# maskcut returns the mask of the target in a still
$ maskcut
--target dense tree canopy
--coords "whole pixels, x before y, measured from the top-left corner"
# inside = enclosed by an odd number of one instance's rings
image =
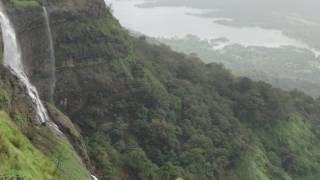
[[[318,123],[319,109],[319,102],[299,92],[287,92],[274,88],[263,82],[255,82],[247,78],[236,78],[220,64],[205,64],[195,57],[174,52],[165,46],[150,45],[142,38],[131,38],[133,53],[130,62],[123,61],[123,66],[107,72],[101,70],[101,74],[107,79],[118,79],[114,81],[96,79],[88,74],[84,76],[96,81],[93,85],[100,88],[90,89],[90,95],[85,102],[71,117],[78,122],[86,135],[90,156],[94,159],[94,164],[103,179],[113,179],[117,177],[136,179],[175,179],[179,177],[187,179],[238,179],[242,177],[246,179],[255,179],[260,176],[260,170],[266,176],[271,178],[280,176],[312,179],[319,171],[320,164],[311,158],[319,159],[320,155],[316,151],[319,142],[316,137],[316,130],[310,127]],[[305,155],[295,150],[300,150],[301,141],[305,141],[311,149],[311,154]],[[296,132],[294,128],[303,129],[304,132],[296,137],[288,137],[281,131],[289,131]],[[77,94],[83,93],[71,82],[68,86]],[[243,166],[247,167],[254,166],[256,170],[242,170]],[[286,138],[286,143],[277,142],[277,138]],[[111,65],[107,63],[99,66],[103,68]],[[317,146],[309,146],[311,142],[316,142]],[[275,149],[279,144],[283,146],[279,149]],[[278,135],[272,136],[273,131]],[[261,167],[255,163],[262,163]],[[285,126],[294,126],[291,129]]]

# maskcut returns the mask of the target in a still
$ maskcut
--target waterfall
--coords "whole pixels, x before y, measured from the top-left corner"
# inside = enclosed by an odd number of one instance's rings
[[[52,33],[50,25],[50,20],[47,9],[46,7],[41,7],[43,8],[43,12],[45,20],[47,32],[48,35],[47,35],[49,42],[49,49],[51,66],[49,67],[51,67],[50,72],[51,70],[50,88],[49,97],[51,102],[53,102],[53,98],[54,94],[56,81],[55,64],[55,53],[53,40]]]
[[[96,176],[92,175],[91,176],[92,180],[98,180],[98,178]]]
[[[4,64],[21,82],[25,87],[27,93],[32,100],[32,101],[35,106],[36,111],[37,115],[37,119],[40,124],[45,124],[49,127],[54,129],[58,132],[60,132],[58,128],[54,123],[50,121],[46,110],[43,104],[40,99],[39,95],[36,88],[30,82],[24,70],[24,67],[22,61],[22,57],[20,48],[18,44],[16,34],[12,24],[11,23],[4,10],[0,6],[0,22],[1,26],[4,45]]]

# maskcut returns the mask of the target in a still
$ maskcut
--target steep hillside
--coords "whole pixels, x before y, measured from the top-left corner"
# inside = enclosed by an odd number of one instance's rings
[[[1,171],[3,175],[10,175],[15,174],[29,178],[33,177],[37,179],[54,179],[55,174],[55,167],[53,163],[31,145],[21,133],[13,124],[11,120],[6,113],[0,112],[1,135],[0,136],[1,140],[0,141],[1,142],[0,146],[3,153],[0,157],[2,162],[6,162],[1,164]]]
[[[78,179],[89,179],[89,174],[82,162],[69,143],[61,135],[57,135],[49,129],[43,126],[39,126],[36,120],[36,116],[33,105],[26,94],[25,89],[10,72],[0,66],[0,72],[1,76],[0,83],[0,122],[1,126],[0,131],[0,157],[1,161],[0,170],[0,175],[18,175],[29,178],[44,179],[68,179],[71,177],[78,177]],[[55,118],[57,121],[59,118]]]
[[[256,82],[246,78],[236,78],[222,66],[217,64],[204,64],[197,58],[178,53],[163,45],[149,45],[144,38],[133,38],[119,24],[102,0],[47,0],[54,40],[56,72],[56,84],[53,104],[47,106],[51,116],[61,128],[88,167],[92,167],[100,179],[126,179],[130,180],[141,179],[169,179],[212,180],[217,179],[238,180],[275,179],[316,180],[320,175],[320,150],[319,133],[320,101],[296,91],[286,93],[263,82]],[[64,164],[59,165],[62,170],[57,179],[88,179],[88,173],[68,143],[50,134],[41,127],[32,126],[32,110],[31,105],[16,97],[23,97],[23,90],[4,68],[1,75],[0,107],[11,116],[2,113],[3,122],[14,122],[29,140],[19,136],[24,145],[30,147],[44,163],[49,163],[55,168],[57,159]],[[19,31],[19,39],[23,47],[31,40],[35,46],[23,48],[25,58],[30,69],[30,75],[45,99],[47,81],[37,81],[46,75],[46,63],[37,59],[44,51],[37,52],[36,45],[42,42],[46,47],[48,42],[42,41],[46,36],[42,26],[38,25],[39,38],[34,38],[32,28],[24,30],[28,23],[36,21],[42,11],[40,3],[33,1],[12,0],[7,3],[8,10],[12,16]],[[11,130],[4,134],[7,140],[15,129],[12,123],[7,125]],[[37,173],[45,171],[31,160],[30,164],[35,166]],[[48,165],[47,174],[56,177]],[[27,151],[20,159],[30,156]],[[26,23],[22,23],[20,17],[24,17]]]
[[[312,146],[311,157],[297,152],[302,146],[285,135],[280,134],[279,137],[267,137],[270,128],[279,133],[289,126],[301,128],[301,132],[315,136],[309,124],[317,122],[319,103],[311,98],[296,92],[286,93],[261,82],[255,83],[246,78],[236,79],[220,65],[212,64],[206,65],[197,59],[173,52],[166,47],[149,45],[142,39],[131,38],[119,25],[109,12],[102,8],[94,17],[79,15],[65,24],[57,24],[53,29],[58,35],[56,40],[57,66],[58,77],[55,101],[58,107],[80,126],[89,146],[89,152],[97,173],[103,179],[154,179],[158,178],[173,179],[179,177],[190,179],[212,179],[221,177],[239,180],[239,172],[244,173],[242,179],[253,179],[257,176],[272,178],[280,176],[289,178],[302,179],[307,178],[312,179],[311,175],[319,173],[319,162],[314,160],[319,158],[317,145]],[[287,143],[293,141],[293,147],[285,147],[280,150],[273,150],[277,146],[277,138],[284,138]],[[247,156],[253,147],[258,159]],[[291,160],[298,162],[292,167],[286,163]],[[311,145],[314,138],[308,139],[304,141]],[[275,154],[276,163],[268,154]],[[255,171],[249,170],[250,165],[255,166]],[[255,163],[266,163],[262,167]],[[267,144],[267,140],[276,143]],[[263,130],[267,133],[259,135]],[[299,106],[308,108],[307,111]],[[311,164],[304,164],[305,160]]]
[[[68,179],[72,178],[81,179],[90,179],[90,174],[82,161],[79,157],[74,149],[66,138],[73,139],[81,141],[81,135],[75,136],[73,132],[66,132],[62,134],[53,130],[52,128],[39,124],[36,112],[35,104],[26,91],[26,86],[20,81],[18,77],[12,74],[12,71],[2,65],[3,60],[1,57],[0,74],[0,122],[1,126],[0,131],[0,157],[1,161],[0,170],[0,174],[1,178],[8,177],[20,177],[30,179]],[[50,107],[51,119],[57,122],[62,130],[68,129],[68,125],[60,123],[62,121],[67,121],[63,117],[55,116],[59,111]],[[9,11],[16,10],[10,4],[6,4]],[[1,38],[1,51],[0,56],[3,57],[3,43]],[[30,6],[23,6],[23,8],[34,8],[34,3]],[[84,161],[87,156],[82,156]],[[80,143],[75,141],[75,144]]]

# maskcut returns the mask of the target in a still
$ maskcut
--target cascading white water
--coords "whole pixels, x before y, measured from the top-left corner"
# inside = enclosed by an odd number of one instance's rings
[[[46,25],[49,43],[49,49],[51,66],[51,70],[50,87],[49,91],[50,89],[49,95],[50,101],[53,101],[53,97],[55,89],[56,80],[55,67],[55,52],[53,40],[52,33],[50,25],[50,20],[47,9],[46,7],[42,7]]]
[[[38,120],[40,124],[46,123],[48,127],[55,129],[58,132],[60,132],[58,128],[54,123],[50,121],[45,108],[43,104],[40,99],[39,95],[36,88],[31,84],[24,70],[24,67],[22,61],[22,57],[20,48],[18,44],[16,34],[12,24],[11,23],[4,10],[0,6],[0,22],[1,26],[4,45],[4,64],[21,82],[25,86],[27,93],[32,100],[35,106]]]
[[[98,180],[98,178],[96,176],[92,175],[91,176],[92,180]]]

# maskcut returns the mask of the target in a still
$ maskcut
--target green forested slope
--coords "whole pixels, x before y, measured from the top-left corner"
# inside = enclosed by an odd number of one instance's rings
[[[98,176],[103,179],[175,179],[179,177],[189,179],[315,179],[320,172],[319,155],[319,146],[317,130],[319,111],[319,101],[298,92],[286,92],[276,89],[265,83],[252,81],[247,78],[235,78],[228,70],[217,64],[204,64],[199,59],[174,52],[165,46],[150,45],[142,38],[132,38],[119,25],[110,13],[102,11],[93,17],[79,15],[75,19],[56,26],[56,31],[59,35],[57,40],[56,51],[58,55],[58,77],[55,101],[58,107],[70,117],[73,122],[79,125],[86,139],[90,157]]]
[[[262,47],[244,47],[240,45],[230,45],[221,50],[212,50],[212,46],[218,42],[209,42],[202,40],[195,36],[190,35],[184,38],[173,38],[169,39],[165,38],[156,39],[147,38],[152,42],[157,43],[162,42],[168,45],[178,52],[183,52],[188,54],[193,53],[193,55],[198,56],[206,63],[210,63],[215,62],[224,64],[228,69],[232,70],[232,73],[238,76],[245,76],[257,80],[261,80],[269,83],[276,87],[288,90],[298,89],[314,97],[319,97],[320,93],[320,82],[318,76],[320,75],[320,71],[317,65],[319,61],[317,57],[312,53],[306,49],[299,49],[291,47],[272,48]]]
[[[55,41],[57,84],[55,94],[55,106],[48,106],[51,116],[59,119],[57,124],[62,125],[78,151],[86,154],[86,148],[95,173],[101,179],[155,179],[172,180],[176,179],[205,180],[224,179],[228,180],[289,179],[313,180],[320,176],[320,150],[319,133],[320,101],[296,91],[284,92],[263,82],[255,82],[247,78],[236,78],[220,64],[204,64],[197,58],[174,52],[165,46],[150,45],[142,38],[131,37],[119,24],[108,9],[104,8],[102,0],[84,0],[77,4],[75,0],[51,0],[49,4],[60,11],[52,11],[51,18]],[[34,145],[50,159],[67,159],[71,157],[72,161],[65,161],[63,165],[65,174],[60,174],[59,179],[86,178],[86,172],[69,150],[64,151],[64,145],[43,134],[42,130],[35,130],[29,126],[22,126],[22,130]],[[18,99],[9,101],[15,105],[6,105],[7,110],[14,120],[28,116],[28,106]],[[55,145],[53,149],[47,146],[48,142]],[[81,141],[80,135],[85,138],[85,146]],[[0,97],[0,101],[7,102],[6,98]],[[9,94],[14,90],[10,89],[5,91]],[[67,9],[62,8],[64,4],[68,5]]]

